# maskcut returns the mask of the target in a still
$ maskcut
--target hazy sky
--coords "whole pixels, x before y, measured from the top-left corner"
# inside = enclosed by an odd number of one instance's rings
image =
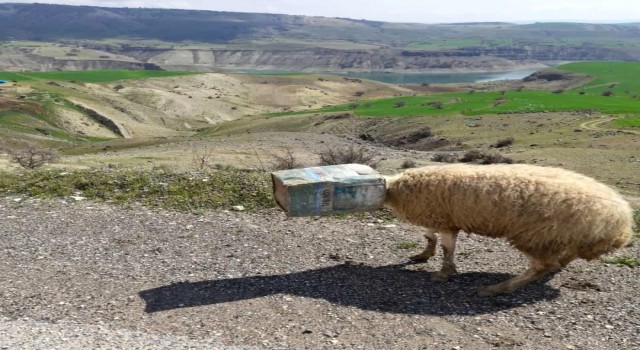
[[[501,21],[521,22],[542,21],[552,21],[621,22],[640,21],[640,1],[636,0],[253,0],[157,0],[153,1],[139,0],[75,0],[33,1],[10,0],[1,2],[52,3],[76,5],[89,5],[111,7],[150,7],[210,10],[308,15],[376,20],[395,22],[443,23],[452,22]]]

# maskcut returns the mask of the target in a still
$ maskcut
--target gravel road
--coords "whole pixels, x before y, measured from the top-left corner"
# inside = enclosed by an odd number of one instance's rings
[[[431,282],[428,275],[439,267],[440,256],[425,264],[406,265],[407,257],[420,249],[402,249],[417,241],[422,248],[421,229],[399,222],[379,222],[373,219],[302,218],[289,220],[277,209],[258,213],[213,211],[198,215],[148,209],[140,206],[122,207],[101,203],[13,198],[0,198],[0,349],[447,349],[492,349],[497,347],[520,349],[640,349],[640,294],[637,269],[595,262],[576,261],[553,277],[507,296],[484,298],[475,296],[475,287],[506,279],[525,268],[524,258],[501,241],[461,234],[458,252],[458,274],[448,282]],[[640,256],[639,243],[615,253]]]

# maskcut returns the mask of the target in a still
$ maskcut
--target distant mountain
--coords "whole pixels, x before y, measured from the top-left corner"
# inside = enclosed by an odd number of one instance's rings
[[[285,21],[290,25],[295,24],[295,18],[289,16],[201,11],[153,9],[105,8],[85,6],[74,6],[39,4],[0,4],[0,40],[38,40],[45,41],[67,39],[135,38],[174,41],[226,42],[241,37],[246,37],[263,29],[282,30]]]
[[[138,69],[142,68],[191,70],[246,69],[312,71],[354,71],[449,72],[511,70],[543,66],[540,62],[551,61],[603,60],[640,61],[640,24],[536,23],[521,25],[501,22],[441,24],[392,23],[352,19],[285,15],[166,9],[114,8],[41,4],[7,4],[0,4],[0,70]],[[29,43],[31,41],[51,43],[45,45]]]
[[[343,41],[365,44],[433,49],[439,47],[520,45],[533,44],[547,44],[577,46],[590,42],[600,45],[621,46],[640,45],[640,24],[539,23],[520,25],[499,22],[446,24],[436,25],[395,23],[337,18],[189,10],[126,8],[112,8],[42,4],[7,4],[0,4],[0,40],[26,40],[47,41],[80,39],[89,40],[112,39],[145,39],[178,42],[224,43],[271,39],[289,39],[305,41]]]

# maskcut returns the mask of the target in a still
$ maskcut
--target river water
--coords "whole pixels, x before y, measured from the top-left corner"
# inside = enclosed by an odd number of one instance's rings
[[[347,77],[366,79],[395,84],[404,84],[415,85],[435,83],[466,83],[516,79],[521,79],[537,71],[537,69],[529,69],[527,70],[522,70],[502,72],[461,73],[406,73],[384,72],[351,72],[343,73],[335,72],[329,73]],[[254,70],[239,70],[235,72],[250,74],[286,74],[297,73],[280,70]]]
[[[418,85],[426,83],[462,83],[481,82],[502,80],[515,79],[521,79],[533,73],[538,70],[532,69],[527,70],[523,70],[504,72],[465,73],[401,73],[379,72],[359,72],[339,74],[337,75],[380,81],[388,83]]]

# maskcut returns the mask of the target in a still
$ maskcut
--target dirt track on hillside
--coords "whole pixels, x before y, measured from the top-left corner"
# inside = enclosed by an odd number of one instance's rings
[[[287,220],[278,209],[257,213],[210,211],[201,216],[80,201],[41,201],[15,198],[0,199],[0,275],[0,349],[155,348],[224,349],[252,347],[266,349],[484,349],[499,347],[521,349],[631,349],[640,347],[640,291],[637,287],[637,269],[600,262],[575,262],[545,283],[537,283],[511,295],[492,298],[476,297],[475,287],[503,280],[524,268],[524,258],[500,241],[461,235],[458,252],[459,274],[447,282],[431,282],[428,274],[439,267],[440,257],[426,264],[406,265],[407,256],[417,251],[399,248],[415,241],[421,246],[420,229],[397,222],[379,222],[374,219],[301,218]],[[617,253],[638,256],[640,248],[637,244]]]

